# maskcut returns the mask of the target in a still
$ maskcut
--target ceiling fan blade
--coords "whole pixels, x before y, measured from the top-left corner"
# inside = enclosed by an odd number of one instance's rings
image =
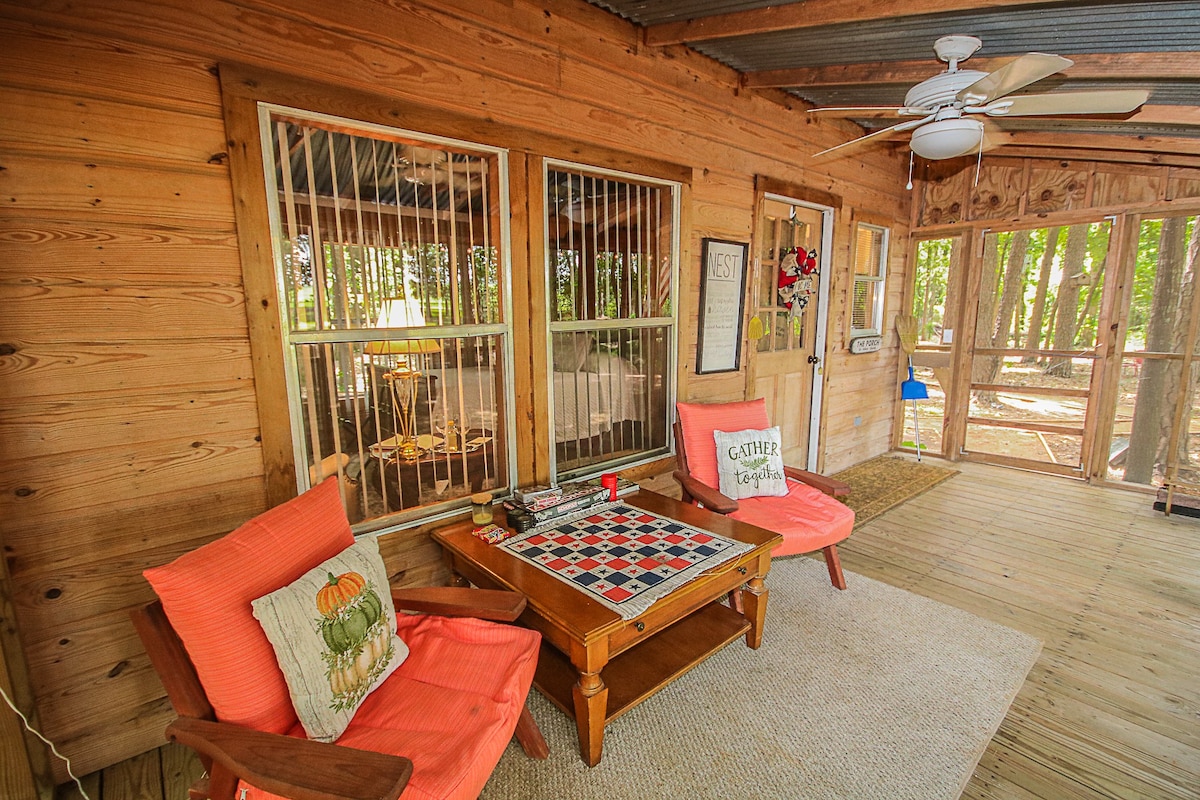
[[[910,120],[885,128],[881,129],[817,153],[811,157],[816,158],[837,152],[844,153],[858,148],[874,140],[884,138],[892,134],[914,129],[933,119],[934,115],[931,114],[919,120]]]
[[[816,108],[808,109],[808,113],[830,117],[845,118],[868,118],[901,116],[906,109],[903,107],[829,107],[825,108]]]
[[[993,71],[969,86],[959,91],[956,99],[971,104],[986,104],[997,98],[1070,67],[1074,62],[1061,56],[1038,53],[1028,53]]]
[[[1074,92],[1055,94],[1024,95],[1007,98],[995,104],[996,108],[985,111],[989,116],[1004,117],[1083,114],[1121,114],[1133,111],[1146,102],[1149,96],[1149,91],[1128,89]]]

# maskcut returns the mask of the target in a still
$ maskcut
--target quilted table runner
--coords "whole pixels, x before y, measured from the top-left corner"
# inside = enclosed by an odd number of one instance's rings
[[[654,602],[684,584],[753,549],[751,545],[729,539],[673,519],[618,502],[591,507],[585,515],[521,534],[498,546],[574,587],[629,620],[645,612]]]

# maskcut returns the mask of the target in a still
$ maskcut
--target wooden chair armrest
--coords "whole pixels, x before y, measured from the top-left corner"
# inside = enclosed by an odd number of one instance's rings
[[[835,497],[842,497],[848,495],[850,491],[850,485],[842,481],[794,467],[784,466],[786,476],[810,485],[828,495]]]
[[[413,766],[409,759],[337,745],[258,731],[231,724],[181,717],[172,722],[166,729],[167,738],[208,756],[237,776],[266,791],[298,800],[396,800],[409,781]]]
[[[696,479],[690,475],[677,470],[672,474],[687,493],[702,504],[708,510],[721,514],[727,514],[737,511],[739,507],[737,501],[726,496]]]
[[[514,622],[526,607],[526,597],[518,592],[455,587],[423,587],[419,588],[392,588],[391,593],[396,609],[434,614],[443,616],[472,617],[501,622]]]

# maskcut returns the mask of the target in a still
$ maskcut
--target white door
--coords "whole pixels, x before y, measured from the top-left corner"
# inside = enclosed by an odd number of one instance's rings
[[[818,450],[822,367],[827,317],[829,252],[832,238],[832,209],[767,193],[762,200],[755,239],[754,282],[751,294],[753,313],[748,330],[751,340],[751,387],[753,396],[765,398],[771,422],[781,428],[785,463],[815,470]],[[785,281],[793,290],[790,310],[780,295],[780,275],[786,269]]]

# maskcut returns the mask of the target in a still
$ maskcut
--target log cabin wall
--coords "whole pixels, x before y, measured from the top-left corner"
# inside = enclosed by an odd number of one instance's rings
[[[555,138],[585,162],[592,147],[683,165],[693,177],[684,190],[679,318],[679,398],[721,400],[745,397],[745,373],[694,376],[700,239],[707,236],[750,241],[757,175],[838,195],[823,438],[825,470],[835,470],[887,450],[896,395],[898,342],[889,331],[878,354],[847,356],[850,235],[855,208],[894,221],[887,318],[893,317],[903,284],[909,202],[900,158],[879,151],[810,168],[807,154],[843,140],[858,129],[843,122],[813,123],[784,95],[740,92],[734,73],[683,48],[644,49],[633,26],[584,3],[461,0],[399,7],[375,3],[96,0],[85,4],[0,2],[0,79],[7,106],[0,139],[0,492],[4,664],[18,700],[82,775],[159,745],[171,711],[125,613],[151,596],[140,572],[222,535],[269,505],[260,418],[276,402],[256,394],[244,281],[218,65],[235,63],[467,119],[529,131],[531,142]],[[407,583],[435,583],[445,579],[435,546],[421,532],[402,531],[383,537],[388,569]],[[4,765],[25,759],[36,778],[63,782],[65,771],[5,724]],[[8,771],[0,786],[20,798],[31,783]],[[519,342],[544,340],[544,331],[516,335]],[[214,576],[214,591],[237,576]]]

